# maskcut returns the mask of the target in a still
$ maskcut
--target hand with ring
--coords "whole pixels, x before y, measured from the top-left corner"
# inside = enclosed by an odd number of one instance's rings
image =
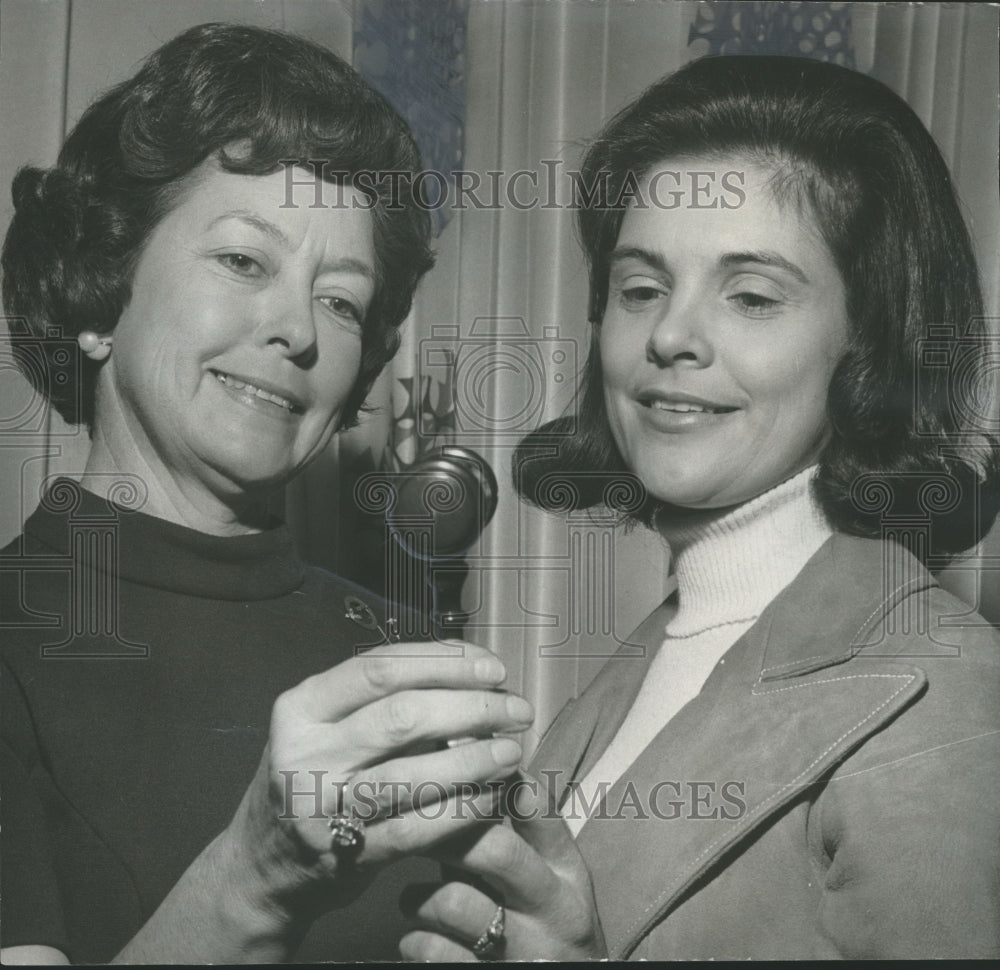
[[[589,873],[566,823],[546,801],[536,781],[521,774],[511,824],[495,825],[461,834],[433,852],[438,859],[477,878],[478,886],[459,880],[408,887],[402,899],[403,910],[421,925],[402,939],[399,950],[405,959],[421,962],[465,962],[475,960],[549,960],[572,961],[603,959],[607,954]]]
[[[499,904],[485,931],[473,945],[472,949],[474,954],[481,959],[489,959],[499,954],[503,946],[506,918],[504,905]]]
[[[229,853],[240,854],[250,878],[247,894],[264,910],[278,908],[294,922],[302,912],[316,913],[347,904],[366,887],[378,867],[403,855],[419,853],[489,818],[496,819],[501,781],[515,771],[522,751],[514,739],[497,735],[518,733],[529,726],[534,715],[527,701],[496,689],[506,675],[503,666],[489,651],[471,644],[454,642],[383,645],[306,680],[279,697],[272,711],[270,738],[255,778],[222,840]],[[458,737],[468,742],[449,747],[441,742]]]

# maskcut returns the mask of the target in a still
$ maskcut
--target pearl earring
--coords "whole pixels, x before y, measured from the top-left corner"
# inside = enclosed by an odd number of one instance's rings
[[[82,351],[90,358],[95,361],[101,361],[108,357],[111,351],[112,338],[108,336],[100,336],[92,331],[83,331],[78,336],[78,343]]]

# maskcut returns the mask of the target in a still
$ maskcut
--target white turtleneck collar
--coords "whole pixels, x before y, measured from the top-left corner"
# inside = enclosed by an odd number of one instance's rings
[[[702,687],[715,665],[725,663],[724,654],[750,627],[766,606],[796,575],[832,532],[811,494],[816,467],[810,468],[738,507],[665,523],[659,530],[671,546],[678,589],[678,610],[665,628],[666,637],[652,661],[636,697],[613,739],[580,785],[581,801],[570,800],[561,812],[575,836],[591,813],[581,808],[598,804],[601,786],[609,786],[622,776],[655,736]]]
[[[714,516],[670,522],[664,514],[658,516],[657,527],[671,548],[673,572],[676,578],[678,610],[666,627],[668,637],[689,637],[716,626],[751,620],[795,577],[808,560],[833,533],[811,491],[817,467],[812,466],[744,504]]]

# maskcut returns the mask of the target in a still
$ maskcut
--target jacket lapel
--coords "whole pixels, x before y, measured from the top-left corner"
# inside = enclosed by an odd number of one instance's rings
[[[566,705],[544,735],[533,757],[530,772],[545,783],[549,800],[559,805],[566,796],[568,783],[583,778],[616,734],[636,697],[650,663],[663,638],[663,631],[673,608],[665,602],[646,618],[605,665],[584,694]]]
[[[863,646],[878,642],[888,613],[906,595],[934,584],[914,559],[903,582],[887,588],[882,543],[837,535],[831,538],[719,663],[699,694],[677,714],[608,793],[603,811],[586,822],[577,841],[592,873],[611,959],[623,958],[720,856],[754,831],[908,705],[924,689],[925,677],[919,669],[865,654]],[[582,779],[615,734],[640,685],[646,663],[617,664],[577,701],[558,737],[539,750],[534,773],[553,768],[561,772],[557,785],[569,778]],[[656,637],[663,624],[646,622],[635,636]],[[545,758],[569,737],[560,764]],[[569,803],[562,789],[564,814]]]

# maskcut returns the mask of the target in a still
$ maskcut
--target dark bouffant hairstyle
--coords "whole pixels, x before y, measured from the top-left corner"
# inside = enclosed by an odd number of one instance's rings
[[[577,415],[549,423],[523,439],[513,461],[515,484],[523,498],[543,507],[586,508],[602,503],[610,474],[626,472],[604,409],[601,366],[596,339],[608,297],[609,262],[626,208],[612,203],[655,166],[678,157],[735,155],[783,169],[774,189],[813,215],[844,279],[850,327],[849,347],[832,378],[827,406],[833,435],[821,456],[814,491],[834,529],[858,536],[882,536],[885,526],[912,516],[931,523],[929,544],[918,552],[926,558],[969,548],[989,529],[1000,501],[1000,448],[990,402],[988,336],[982,329],[982,298],[972,247],[947,168],[930,134],[907,104],[878,81],[835,65],[792,57],[724,56],[696,60],[658,82],[612,118],[586,153],[581,184],[592,189],[606,179],[606,189],[582,197],[577,222],[590,273],[589,316],[595,335],[581,385]],[[649,497],[629,509],[633,517],[650,524],[658,505]]]
[[[226,172],[266,175],[293,161],[307,166],[330,181],[359,182],[371,202],[377,269],[376,294],[365,323],[360,373],[344,408],[342,426],[351,426],[375,378],[399,347],[398,328],[408,312],[417,283],[432,264],[429,216],[415,201],[405,179],[374,179],[371,173],[420,171],[420,154],[404,121],[357,73],[327,49],[296,36],[277,31],[230,24],[205,24],[189,29],[150,55],[136,75],[112,89],[88,108],[64,144],[54,169],[22,168],[13,182],[15,213],[2,254],[4,309],[11,318],[12,343],[22,370],[67,421],[92,424],[97,365],[77,351],[74,338],[82,331],[111,332],[128,302],[135,265],[151,232],[179,197],[186,177],[207,158],[215,155]]]

